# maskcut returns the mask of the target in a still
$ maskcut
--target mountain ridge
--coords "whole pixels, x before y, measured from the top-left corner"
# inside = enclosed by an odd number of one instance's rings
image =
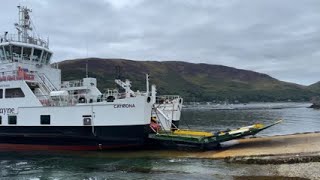
[[[177,94],[182,96],[188,101],[196,100],[199,101],[225,101],[238,102],[261,101],[309,101],[312,97],[320,94],[312,88],[298,84],[278,80],[266,74],[248,70],[234,68],[222,65],[217,65],[202,63],[194,63],[179,61],[139,61],[123,59],[84,58],[82,59],[76,59],[66,60],[58,63],[62,71],[62,80],[82,79],[85,75],[87,63],[89,67],[89,76],[97,78],[99,89],[115,88],[114,79],[120,77],[122,79],[130,79],[133,83],[133,90],[145,90],[145,74],[151,74],[150,82],[156,84],[159,94]]]

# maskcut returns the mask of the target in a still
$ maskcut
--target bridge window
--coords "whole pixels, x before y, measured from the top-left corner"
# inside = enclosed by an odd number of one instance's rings
[[[3,89],[0,89],[0,99],[4,98],[3,97]]]
[[[5,92],[5,98],[16,98],[25,97],[25,95],[22,90],[21,88],[9,88],[11,89],[6,89]]]
[[[8,123],[9,125],[13,125],[17,124],[17,116],[13,115],[9,115],[8,118]]]
[[[23,47],[23,56],[22,54],[23,60],[30,60],[31,53],[32,49],[27,47]]]
[[[0,45],[0,60],[5,60],[5,52],[2,45],[1,47]]]
[[[8,60],[12,60],[12,57],[11,46],[4,46],[5,54],[5,55],[7,59]]]
[[[40,121],[41,125],[50,125],[50,118],[51,120],[50,115],[41,115],[40,117]]]
[[[0,126],[2,123],[2,116],[0,116]]]
[[[44,51],[43,54],[42,59],[42,63],[45,64],[47,57],[48,52],[46,51]]]
[[[21,58],[22,47],[18,46],[12,46],[12,50],[13,60],[16,61],[20,60]]]
[[[46,61],[46,64],[49,64],[50,63],[50,59],[52,55],[51,53],[48,53]]]
[[[42,50],[36,49],[34,49],[32,60],[38,62],[40,61],[40,57],[41,57]]]

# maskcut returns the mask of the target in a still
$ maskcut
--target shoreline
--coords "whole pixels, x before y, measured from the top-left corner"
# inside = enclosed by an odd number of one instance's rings
[[[146,149],[115,151],[47,151],[37,151],[32,153],[40,153],[61,154],[59,153],[74,155],[78,156],[114,158],[179,158],[202,159],[222,160],[228,163],[251,164],[292,164],[299,163],[320,162],[320,132],[312,132],[308,133],[302,133],[286,135],[281,135],[258,137],[234,140],[223,143],[221,148],[215,150],[203,151],[192,149],[182,149],[178,150],[168,149]],[[28,151],[22,153],[28,153]]]
[[[222,159],[230,163],[262,164],[284,164],[301,163],[316,162],[320,162],[320,132],[311,132],[309,133],[301,133],[286,135],[281,135],[261,137],[234,140],[228,143],[226,146],[219,150],[215,151],[210,151],[199,153],[199,158]]]

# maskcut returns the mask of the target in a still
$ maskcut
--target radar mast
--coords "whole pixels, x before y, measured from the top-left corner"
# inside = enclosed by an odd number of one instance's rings
[[[33,40],[34,39],[30,36],[29,35],[28,31],[32,31],[30,15],[28,14],[33,11],[32,10],[26,7],[22,6],[17,6],[19,10],[19,22],[14,24],[18,32],[18,40],[24,43],[28,43],[28,39],[31,40]]]

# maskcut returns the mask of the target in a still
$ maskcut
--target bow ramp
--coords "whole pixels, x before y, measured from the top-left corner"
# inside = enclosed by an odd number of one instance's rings
[[[203,150],[207,149],[220,148],[220,143],[249,136],[255,135],[263,130],[264,130],[282,122],[282,120],[280,120],[268,125],[260,124],[260,123],[235,129],[223,131],[213,132],[200,131],[185,129],[178,129],[170,131],[160,131],[156,133],[149,134],[149,139],[157,144],[159,144],[164,147],[174,148],[185,147],[198,148]]]

